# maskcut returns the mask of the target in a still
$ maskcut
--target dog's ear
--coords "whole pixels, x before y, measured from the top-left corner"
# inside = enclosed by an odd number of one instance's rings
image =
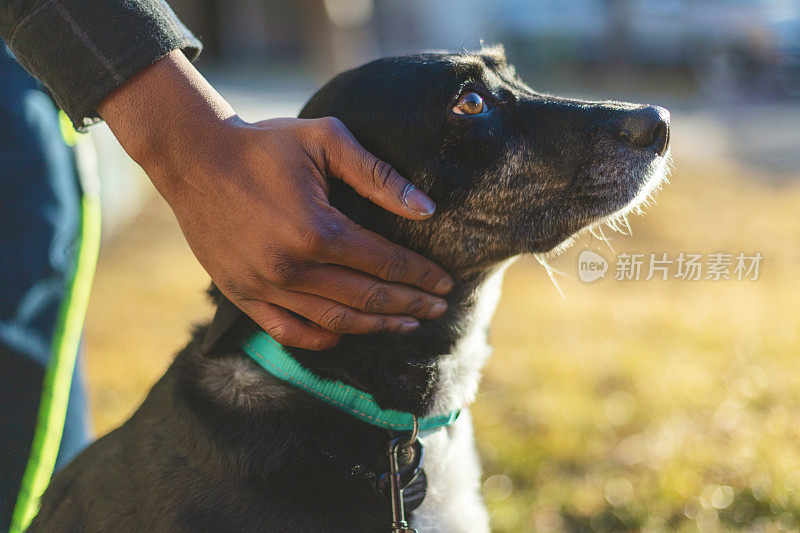
[[[221,292],[213,283],[208,292],[210,297],[217,305],[216,313],[211,323],[206,330],[200,350],[205,354],[225,348],[226,344],[239,342],[254,326],[252,320],[226,297]]]

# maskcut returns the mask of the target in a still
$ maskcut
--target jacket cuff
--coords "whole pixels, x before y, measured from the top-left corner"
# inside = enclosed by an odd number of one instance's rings
[[[125,81],[174,50],[181,49],[190,60],[196,59],[203,46],[178,19],[164,0],[41,0],[37,2],[15,2],[10,5],[24,5],[24,12],[8,14],[2,29],[8,45],[22,65],[46,85],[58,105],[68,114],[76,129],[80,130],[100,120],[95,108],[104,98]]]

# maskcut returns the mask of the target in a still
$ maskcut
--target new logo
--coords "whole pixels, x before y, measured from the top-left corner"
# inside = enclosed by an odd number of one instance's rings
[[[578,276],[582,282],[589,283],[605,277],[605,275],[608,270],[608,263],[604,257],[593,251],[589,250],[585,250],[580,253],[578,261]]]

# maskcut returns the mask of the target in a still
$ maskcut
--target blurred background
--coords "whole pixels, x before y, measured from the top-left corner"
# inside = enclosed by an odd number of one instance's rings
[[[608,243],[588,235],[551,262],[564,298],[535,259],[521,259],[510,269],[492,331],[494,349],[475,406],[478,445],[484,465],[483,489],[496,531],[800,531],[800,320],[798,275],[800,223],[800,2],[793,0],[427,0],[171,0],[172,7],[205,44],[199,68],[246,120],[296,115],[307,98],[333,74],[377,57],[428,49],[475,50],[483,43],[503,43],[520,76],[538,91],[592,99],[616,99],[659,104],[671,110],[674,171],[645,218],[631,218],[632,236],[605,230]],[[191,325],[211,317],[204,293],[208,277],[192,256],[171,213],[138,168],[125,156],[104,125],[94,127],[83,146],[96,150],[104,204],[103,244],[87,322],[87,368],[96,433],[105,434],[131,414],[186,340]],[[763,256],[757,280],[686,281],[674,277],[615,281],[614,262],[620,252],[662,255],[727,253]],[[605,257],[611,265],[606,277],[584,284],[577,276],[578,254],[587,248]]]

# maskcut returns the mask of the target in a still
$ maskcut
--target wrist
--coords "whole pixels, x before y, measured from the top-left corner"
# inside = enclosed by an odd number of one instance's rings
[[[168,190],[180,184],[174,182],[183,179],[182,173],[172,170],[183,165],[179,162],[187,157],[196,156],[195,152],[203,150],[203,138],[212,136],[220,128],[239,120],[232,108],[210,85],[185,57],[181,52],[176,50],[143,70],[108,95],[98,106],[98,111],[125,150],[145,171],[165,198]]]

